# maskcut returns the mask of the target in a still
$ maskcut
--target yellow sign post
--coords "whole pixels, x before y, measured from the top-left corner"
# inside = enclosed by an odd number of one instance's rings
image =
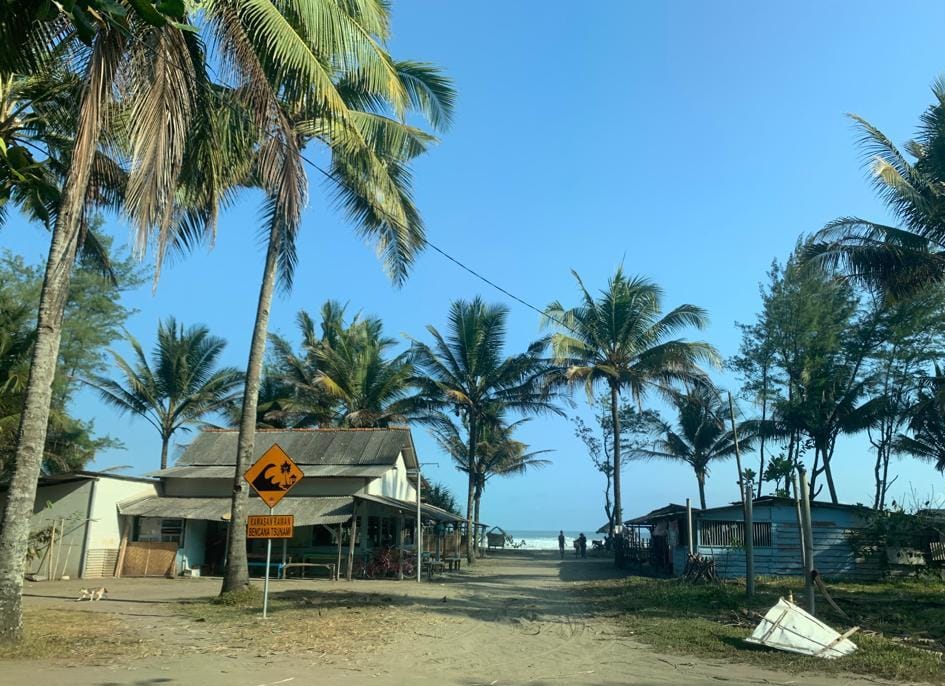
[[[271,558],[272,538],[291,538],[294,521],[294,516],[274,516],[271,511],[291,489],[302,480],[304,475],[298,466],[278,444],[273,444],[244,474],[244,478],[271,510],[269,516],[248,516],[247,527],[247,538],[267,538],[267,551],[265,568],[263,618],[267,618],[268,604],[269,577]],[[265,523],[258,520],[270,520]],[[284,520],[278,522],[272,520]]]
[[[289,539],[293,538],[294,520],[294,515],[249,515],[247,521],[247,539]]]

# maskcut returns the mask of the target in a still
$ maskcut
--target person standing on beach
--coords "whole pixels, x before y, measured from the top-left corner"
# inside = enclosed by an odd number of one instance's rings
[[[564,559],[565,541],[565,536],[563,533],[563,529],[559,533],[558,540],[560,555],[561,559]]]
[[[585,534],[581,533],[578,539],[580,550],[580,558],[586,558],[586,552],[587,540]]]

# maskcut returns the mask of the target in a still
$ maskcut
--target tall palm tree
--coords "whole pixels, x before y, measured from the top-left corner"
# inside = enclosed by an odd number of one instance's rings
[[[610,392],[613,435],[621,436],[619,411],[620,393],[627,389],[639,405],[650,390],[654,390],[671,397],[672,385],[702,383],[707,379],[698,364],[701,360],[716,365],[720,358],[713,346],[703,342],[691,342],[671,337],[687,327],[704,328],[709,318],[702,308],[686,304],[662,314],[662,288],[642,277],[627,278],[621,266],[609,280],[607,288],[596,298],[589,292],[578,274],[572,271],[580,291],[580,305],[566,309],[558,300],[547,306],[543,323],[558,330],[551,338],[555,360],[565,367],[565,376],[572,385],[583,381],[590,403],[597,384],[605,383]],[[621,487],[621,440],[613,441],[614,527],[622,524]]]
[[[234,396],[243,380],[242,373],[236,368],[217,368],[217,362],[226,345],[222,338],[212,336],[206,326],[193,326],[186,329],[171,316],[159,325],[156,344],[151,354],[151,363],[136,338],[129,336],[129,342],[135,354],[132,362],[113,351],[114,362],[123,378],[118,381],[98,374],[85,381],[97,389],[103,401],[122,412],[141,416],[159,431],[162,443],[160,463],[162,470],[167,468],[168,447],[175,433],[201,421],[204,416],[224,409],[233,402]]]
[[[62,4],[42,10],[53,17],[48,22],[31,15],[43,3],[29,3],[23,8],[8,4],[0,21],[6,31],[10,17],[22,9],[24,21],[14,49],[4,46],[0,67],[4,78],[18,70],[25,73],[53,58],[63,60],[64,67],[79,74],[80,89],[75,103],[71,151],[58,195],[51,241],[37,317],[37,329],[18,433],[14,472],[10,485],[0,542],[0,637],[17,640],[22,632],[21,596],[29,522],[42,462],[64,314],[72,270],[87,215],[98,152],[108,130],[120,129],[129,161],[123,209],[139,229],[142,247],[154,228],[165,233],[176,219],[173,204],[183,161],[195,145],[213,151],[215,140],[189,136],[202,116],[201,95],[210,85],[199,35],[189,30],[182,16],[172,23],[158,13],[146,20],[134,10],[113,15],[97,27],[86,24],[87,32],[69,31]],[[87,40],[87,47],[76,38]]]
[[[205,5],[210,24],[218,30],[225,49],[222,56],[225,69],[234,73],[247,108],[261,136],[250,181],[266,193],[263,221],[267,248],[247,366],[234,476],[228,554],[222,593],[249,585],[244,529],[248,488],[242,477],[253,458],[258,395],[264,359],[270,309],[276,282],[290,289],[297,260],[295,244],[308,191],[302,150],[309,141],[323,144],[332,155],[327,176],[334,182],[340,204],[363,235],[373,239],[393,280],[398,283],[405,279],[414,258],[424,244],[422,221],[411,197],[409,161],[424,152],[434,137],[404,122],[410,110],[424,116],[437,130],[449,124],[454,94],[448,81],[431,65],[392,59],[385,49],[390,33],[388,3],[382,0],[360,0],[348,3],[320,0],[284,4],[259,0],[243,3],[214,0]]]
[[[722,401],[716,387],[699,385],[691,387],[687,392],[674,395],[673,400],[678,416],[676,429],[666,425],[651,450],[638,451],[642,456],[683,462],[693,467],[698,483],[701,508],[706,510],[705,485],[710,463],[729,458],[736,453],[735,440],[727,422],[729,407]],[[738,433],[743,447],[748,448],[747,437]]]
[[[471,301],[458,300],[451,303],[445,335],[432,326],[426,327],[433,340],[432,346],[413,339],[411,350],[412,359],[418,373],[413,382],[418,388],[417,405],[420,412],[457,415],[465,428],[467,439],[466,459],[469,465],[466,515],[467,525],[467,560],[473,561],[475,548],[474,513],[478,451],[483,426],[493,422],[496,415],[506,412],[522,414],[561,413],[555,404],[557,393],[546,381],[552,366],[543,356],[548,344],[546,339],[535,341],[524,352],[507,357],[503,357],[508,309],[501,305],[488,305],[478,297]]]
[[[475,455],[470,460],[468,439],[465,431],[445,415],[435,425],[434,436],[438,443],[452,458],[458,470],[472,477],[474,481],[474,521],[480,521],[481,502],[487,482],[495,476],[509,476],[525,474],[529,469],[542,468],[551,462],[539,456],[552,450],[528,451],[529,445],[512,438],[515,430],[530,419],[526,418],[512,423],[505,423],[499,416],[481,426],[480,438]]]
[[[876,288],[894,298],[907,297],[928,285],[945,281],[945,79],[938,79],[931,88],[936,101],[922,115],[916,137],[905,145],[905,154],[880,130],[859,116],[851,115],[861,134],[860,143],[868,157],[874,188],[898,221],[898,227],[857,217],[842,217],[831,222],[815,235],[814,240],[806,249],[804,256],[831,267],[840,267],[848,276]]]

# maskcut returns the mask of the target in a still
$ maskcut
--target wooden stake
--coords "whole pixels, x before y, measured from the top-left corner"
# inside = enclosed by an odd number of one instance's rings
[[[688,552],[689,556],[694,555],[694,542],[693,521],[692,514],[691,499],[687,497],[686,501],[687,523],[688,545]]]
[[[805,588],[808,604],[808,610],[811,615],[815,615],[815,599],[813,575],[814,568],[813,551],[813,541],[812,526],[808,484],[806,471],[802,465],[798,465],[798,471],[801,501],[801,508],[804,532],[805,564]]]
[[[122,516],[122,529],[120,546],[115,566],[114,575],[117,578],[121,576],[122,569],[128,543],[130,523],[128,516]]]
[[[47,561],[47,580],[52,581],[54,574],[53,559],[55,548],[55,544],[57,520],[54,520],[52,526],[49,545]]]
[[[747,479],[744,484],[743,495],[745,506],[745,548],[746,570],[746,593],[748,598],[752,598],[754,593],[754,573],[753,550],[753,482]]]
[[[338,581],[341,573],[342,551],[342,525],[340,522],[337,526],[337,563],[333,580]]]
[[[356,502],[353,506],[348,553],[347,562],[347,568],[346,577],[348,581],[352,581],[353,573],[354,553],[355,541],[357,533],[357,505]]]

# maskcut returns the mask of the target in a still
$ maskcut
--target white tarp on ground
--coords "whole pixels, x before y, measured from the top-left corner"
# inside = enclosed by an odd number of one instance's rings
[[[772,607],[746,641],[752,643],[795,653],[832,659],[854,652],[858,647],[846,637],[858,630],[854,628],[842,635],[805,611],[782,597],[777,604]]]

